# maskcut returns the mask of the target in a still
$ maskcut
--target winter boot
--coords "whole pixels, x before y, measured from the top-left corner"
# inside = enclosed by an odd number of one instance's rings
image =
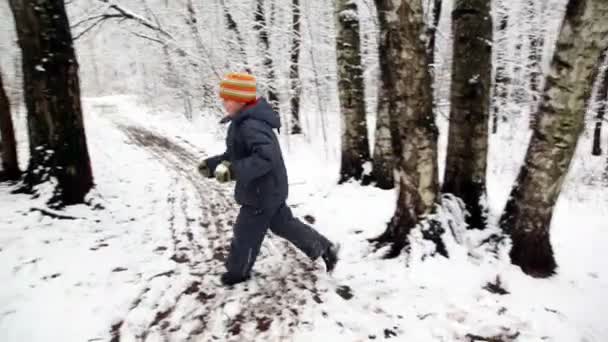
[[[231,286],[239,283],[244,282],[250,279],[250,275],[244,276],[246,277],[235,276],[228,273],[223,273],[220,279],[221,283],[225,286]]]
[[[340,244],[334,244],[332,243],[324,252],[321,256],[326,266],[326,269],[327,273],[332,273],[338,261],[338,253],[340,248]]]

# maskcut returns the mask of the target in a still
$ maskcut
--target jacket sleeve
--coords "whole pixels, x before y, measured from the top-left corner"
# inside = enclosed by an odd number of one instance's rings
[[[276,157],[276,141],[272,135],[273,133],[270,129],[266,129],[255,122],[244,121],[239,128],[239,132],[245,142],[247,150],[250,152],[249,156],[239,160],[232,162],[232,168],[237,179],[244,184],[247,184],[253,180],[263,176],[272,170]]]
[[[230,159],[229,158],[227,151],[223,153],[222,154],[210,157],[206,159],[205,160],[206,163],[210,171],[210,178],[212,178],[217,167],[222,161]]]

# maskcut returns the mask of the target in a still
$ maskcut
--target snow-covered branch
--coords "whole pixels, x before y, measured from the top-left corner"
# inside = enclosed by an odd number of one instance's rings
[[[72,25],[72,29],[78,28],[79,26],[93,22],[86,29],[75,35],[74,39],[77,39],[83,36],[92,29],[106,20],[113,19],[132,20],[143,26],[156,32],[168,39],[175,40],[174,36],[170,33],[162,28],[158,21],[155,23],[150,20],[119,4],[111,0],[97,0],[108,5],[102,14],[91,16],[77,22],[76,24]]]

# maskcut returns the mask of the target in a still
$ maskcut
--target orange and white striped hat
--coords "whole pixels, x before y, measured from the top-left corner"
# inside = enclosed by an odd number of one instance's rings
[[[243,73],[231,72],[233,73],[228,73],[220,83],[220,97],[227,100],[231,100],[244,103],[248,103],[256,100],[256,77],[247,73]]]

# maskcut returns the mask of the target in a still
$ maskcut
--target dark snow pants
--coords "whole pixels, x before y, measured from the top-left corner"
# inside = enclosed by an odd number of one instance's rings
[[[229,276],[238,279],[249,276],[268,228],[275,234],[289,241],[314,261],[332,244],[326,238],[309,226],[294,217],[289,207],[284,203],[279,207],[267,209],[259,209],[248,206],[242,206],[236,220],[233,230],[233,237],[230,248],[230,252],[226,262],[226,266]]]

